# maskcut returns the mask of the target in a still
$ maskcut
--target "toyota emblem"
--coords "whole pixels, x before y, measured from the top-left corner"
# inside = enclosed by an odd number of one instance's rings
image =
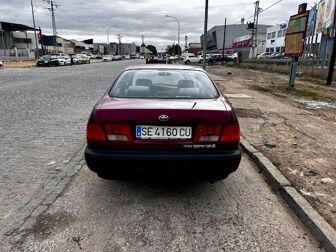
[[[169,120],[169,116],[165,115],[160,115],[159,118],[160,121],[163,122],[167,122]]]

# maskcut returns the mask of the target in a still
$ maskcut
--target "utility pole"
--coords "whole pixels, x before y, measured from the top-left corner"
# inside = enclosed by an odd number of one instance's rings
[[[259,13],[261,9],[260,7],[259,9],[259,1],[256,1],[255,3],[255,7],[254,20],[252,26],[252,55],[251,53],[250,58],[254,58],[256,54],[255,53],[255,48],[257,47],[258,41],[258,23]]]
[[[144,44],[144,35],[141,35],[142,43],[143,46]]]
[[[58,52],[57,35],[56,25],[55,16],[55,8],[58,8],[60,5],[56,3],[52,0],[46,0],[47,3],[51,5],[50,6],[49,8],[46,8],[51,12],[52,16],[52,23],[53,33],[54,41],[53,39],[54,47],[54,51]]]
[[[203,43],[203,69],[206,70],[206,61],[207,45],[207,34],[208,18],[208,0],[205,0],[205,15],[204,26]]]
[[[118,45],[119,49],[118,47],[119,51],[118,49],[118,54],[121,55],[121,38],[122,38],[121,34],[117,34],[117,35],[119,42],[119,47]]]
[[[224,59],[225,53],[224,55],[225,47],[226,33],[226,19],[225,17],[225,21],[223,35],[223,44],[222,59],[222,66],[224,63]]]
[[[35,38],[35,44],[36,48],[35,49],[35,59],[38,59],[39,53],[38,43],[36,31],[35,19],[34,14],[33,0],[31,0],[31,7],[32,13],[33,23]]]
[[[334,72],[335,61],[336,53],[336,13],[334,16],[334,23],[332,29],[332,34],[334,38],[333,45],[333,47],[329,62],[328,73],[327,81],[326,85],[331,85],[332,83],[333,76]],[[336,9],[336,3],[335,1],[335,5],[334,9]]]

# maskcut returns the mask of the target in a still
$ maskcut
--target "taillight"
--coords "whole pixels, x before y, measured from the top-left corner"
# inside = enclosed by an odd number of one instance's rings
[[[87,126],[87,132],[86,130],[87,136],[87,142],[93,142],[91,141],[99,142],[106,141],[106,136],[103,128],[100,124],[96,123],[89,122]]]
[[[220,142],[225,143],[239,142],[240,140],[240,131],[239,124],[237,123],[233,123],[224,127],[223,130],[220,140]]]
[[[127,124],[106,124],[105,127],[107,134],[107,138],[109,141],[113,141],[128,142],[132,141],[132,137],[131,130],[130,126]]]
[[[223,126],[217,125],[198,125],[194,136],[194,141],[197,142],[217,142],[220,138],[222,127]]]

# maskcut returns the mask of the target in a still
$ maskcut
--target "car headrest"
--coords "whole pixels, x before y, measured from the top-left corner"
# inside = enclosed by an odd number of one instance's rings
[[[137,79],[135,85],[136,86],[148,86],[148,87],[152,86],[152,81],[149,79]]]
[[[194,86],[194,82],[191,80],[179,80],[177,84],[177,87],[180,88],[193,88]]]
[[[200,94],[200,92],[199,88],[180,88],[179,90],[178,88],[177,96],[182,96],[194,98],[199,98]]]
[[[133,97],[148,97],[150,93],[150,88],[147,86],[132,86],[128,87],[128,96]]]

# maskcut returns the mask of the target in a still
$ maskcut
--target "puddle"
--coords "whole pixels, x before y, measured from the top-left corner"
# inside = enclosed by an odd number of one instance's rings
[[[304,104],[305,107],[309,109],[313,109],[330,108],[336,108],[336,103],[333,103],[324,101],[320,101],[302,100],[295,100],[302,104]]]

